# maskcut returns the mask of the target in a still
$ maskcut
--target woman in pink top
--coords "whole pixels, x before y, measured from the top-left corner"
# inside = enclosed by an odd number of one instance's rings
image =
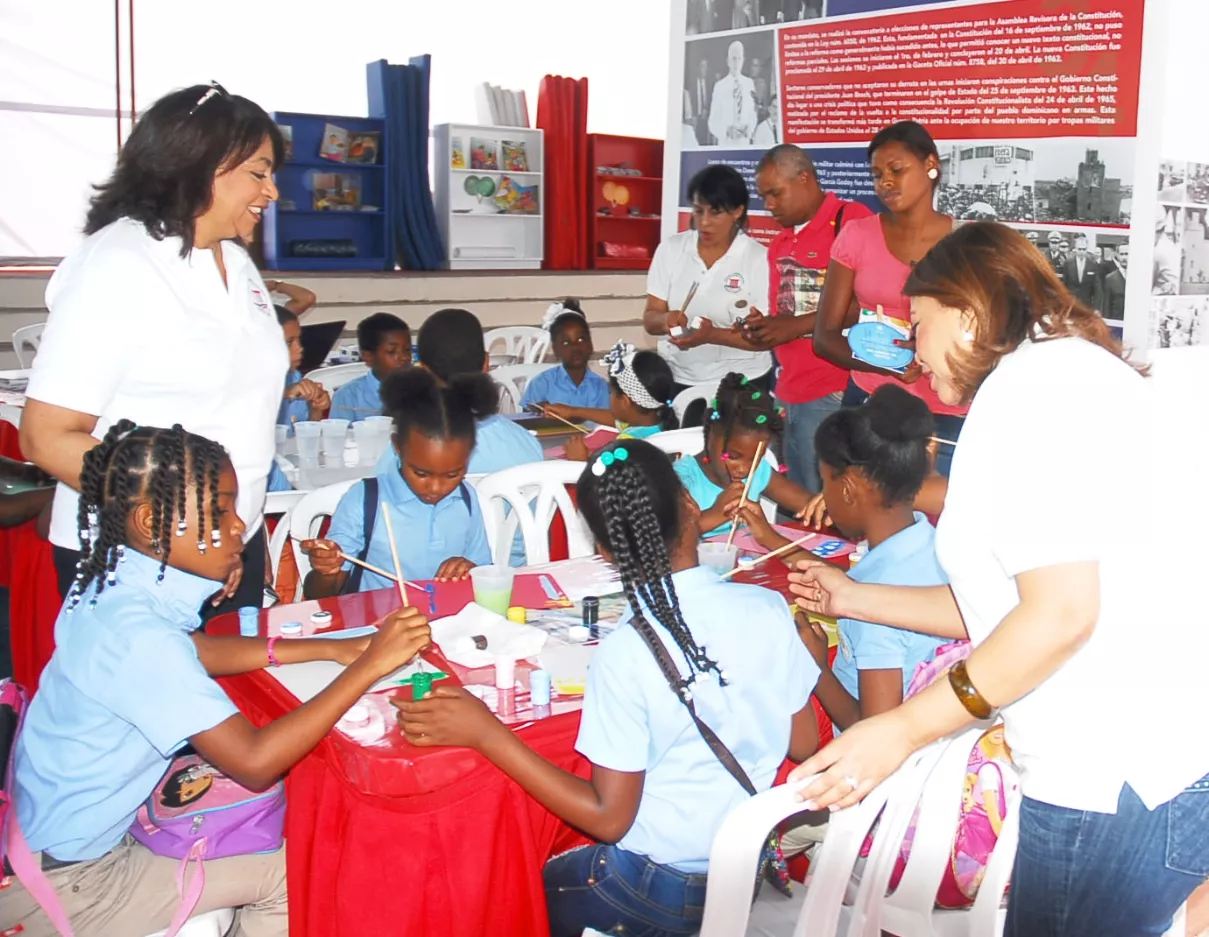
[[[833,246],[813,339],[816,354],[852,371],[842,406],[858,406],[880,385],[894,381],[902,382],[908,391],[924,400],[935,417],[938,438],[956,442],[967,407],[943,404],[926,381],[920,381],[921,369],[915,361],[900,375],[857,360],[852,355],[842,330],[856,322],[854,297],[860,308],[875,310],[880,306],[887,316],[909,322],[910,310],[902,290],[914,265],[953,230],[954,220],[933,208],[933,193],[940,180],[939,153],[927,129],[913,121],[902,121],[883,129],[874,137],[867,151],[875,189],[887,212],[846,223]],[[937,457],[936,469],[947,477],[954,447],[941,443]]]

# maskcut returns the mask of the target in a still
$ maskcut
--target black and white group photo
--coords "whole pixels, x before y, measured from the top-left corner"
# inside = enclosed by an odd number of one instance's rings
[[[776,30],[766,30],[735,37],[719,37],[689,42],[685,48],[685,79],[683,99],[684,143],[685,148],[713,147],[740,148],[750,146],[771,147],[781,142],[775,50]]]
[[[1209,337],[1209,296],[1191,296],[1187,297],[1162,297],[1152,301],[1151,310],[1149,344],[1151,348],[1175,348],[1204,344]]]
[[[824,0],[687,0],[686,34],[690,36],[730,30],[816,19],[824,15]]]
[[[1029,228],[1013,225],[1038,248],[1070,291],[1109,321],[1123,321],[1129,253],[1128,232],[1106,232],[1099,230]]]

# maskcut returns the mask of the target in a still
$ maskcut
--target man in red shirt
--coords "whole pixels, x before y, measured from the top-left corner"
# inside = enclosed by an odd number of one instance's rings
[[[839,409],[842,395],[849,372],[815,355],[811,339],[831,249],[842,224],[872,214],[862,203],[845,202],[821,189],[811,157],[797,146],[785,143],[768,150],[757,166],[756,187],[770,213],[783,229],[768,247],[770,297],[767,316],[754,311],[744,323],[744,334],[753,342],[774,350],[777,361],[776,396],[787,408],[783,458],[788,467],[791,480],[812,492],[821,490],[813,437],[822,420]]]

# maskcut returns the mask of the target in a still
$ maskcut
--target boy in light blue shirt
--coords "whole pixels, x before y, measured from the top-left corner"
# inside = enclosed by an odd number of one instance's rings
[[[360,422],[371,416],[383,414],[383,405],[380,395],[381,382],[389,373],[412,364],[411,335],[408,325],[395,315],[379,312],[361,321],[357,328],[358,345],[362,359],[370,368],[370,372],[338,388],[332,400],[331,418]]]
[[[856,581],[889,585],[916,586],[945,585],[948,579],[935,554],[935,530],[925,516],[913,511],[914,498],[931,470],[930,441],[935,423],[925,403],[895,384],[880,387],[864,404],[832,414],[818,427],[815,443],[827,510],[837,528],[851,540],[868,540],[870,550],[848,573]],[[828,670],[826,638],[817,626],[802,629],[823,672],[816,695],[838,731],[900,705],[917,667],[933,658],[945,639],[864,621],[841,619],[838,624],[839,644],[834,663]]]
[[[384,570],[393,570],[393,558],[386,524],[381,522],[381,505],[389,506],[401,570],[408,579],[465,579],[472,567],[491,563],[491,555],[479,502],[473,489],[464,480],[476,438],[477,419],[496,401],[494,385],[484,373],[457,375],[449,385],[440,384],[426,368],[395,371],[382,386],[382,399],[395,424],[394,443],[398,465],[352,487],[337,504],[326,539],[305,541],[301,546],[310,556],[313,568],[304,581],[304,593],[311,599],[340,593],[394,587],[394,582],[346,561],[351,556]]]

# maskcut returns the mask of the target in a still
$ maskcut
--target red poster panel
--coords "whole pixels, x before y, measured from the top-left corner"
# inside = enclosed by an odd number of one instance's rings
[[[1132,137],[1136,132],[1144,0],[1009,0],[1002,2],[930,10],[782,28],[779,37],[785,140],[814,144],[865,140],[890,123],[909,118],[925,124],[937,139],[1084,137]]]

